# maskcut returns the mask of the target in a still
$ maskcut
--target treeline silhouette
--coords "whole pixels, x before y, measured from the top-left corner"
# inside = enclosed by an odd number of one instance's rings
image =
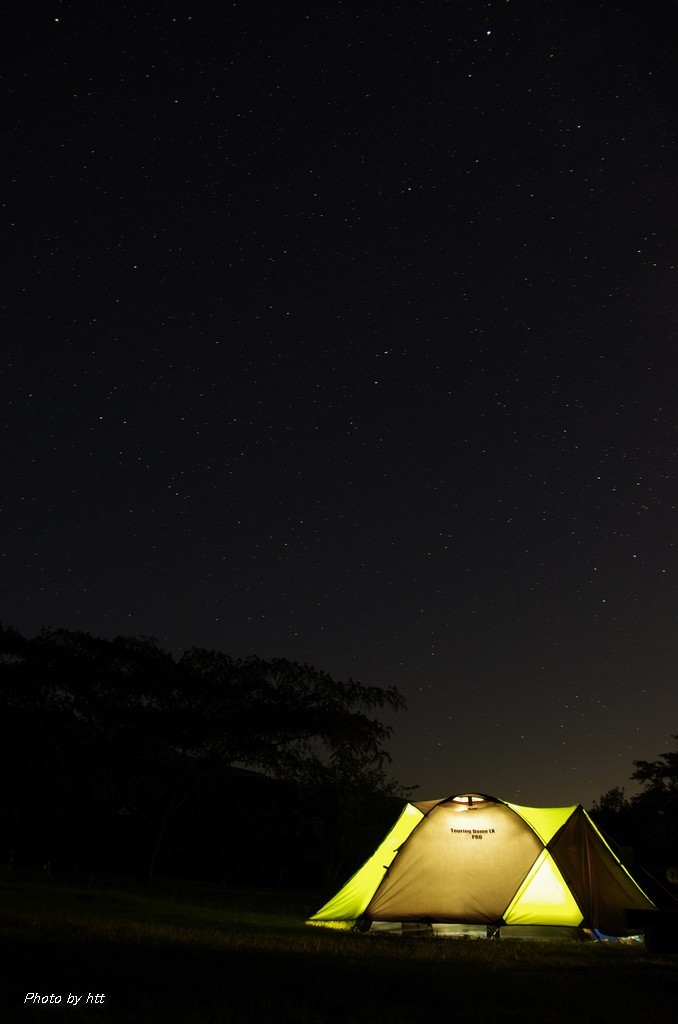
[[[0,870],[30,869],[63,874],[108,873],[150,880],[155,876],[244,884],[297,886],[331,890],[373,851],[396,816],[408,791],[388,777],[386,744],[392,730],[377,714],[406,707],[398,691],[333,679],[321,670],[280,659],[234,659],[222,652],[193,648],[177,659],[150,638],[122,636],[109,640],[63,629],[43,630],[32,640],[0,624],[0,762],[4,784],[0,798]],[[631,778],[641,790],[629,798],[619,786],[602,795],[589,812],[642,886],[651,878],[652,897],[678,891],[678,752],[665,752],[655,761],[635,761]]]
[[[31,640],[10,627],[0,627],[0,754],[4,784],[0,798],[1,860],[7,872],[22,867],[62,874],[109,872],[149,880],[157,876],[246,884],[331,888],[380,842],[405,793],[386,775],[386,742],[392,730],[374,713],[404,709],[405,702],[397,690],[366,686],[353,680],[338,681],[312,667],[283,660],[234,659],[220,652],[194,648],[175,658],[150,638],[122,636],[109,640],[63,629],[44,630]]]
[[[613,837],[614,844],[623,861],[632,868],[640,884],[647,888],[655,901],[661,904],[669,900],[673,905],[678,898],[678,751],[668,751],[660,754],[656,761],[636,760],[630,779],[642,788],[629,798],[623,787],[614,787],[599,797],[589,813],[607,838]],[[673,735],[673,740],[678,741],[678,736]]]

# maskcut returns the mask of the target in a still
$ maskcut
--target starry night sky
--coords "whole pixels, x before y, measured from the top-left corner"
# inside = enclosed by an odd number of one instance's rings
[[[676,540],[678,493],[678,130],[674,3],[577,0],[333,0],[115,3],[98,1],[27,7],[1,70],[6,150],[3,175],[1,620],[31,637],[45,624],[104,635],[146,634],[176,653],[193,645],[308,662],[336,676],[401,689],[410,709],[394,719],[393,774],[425,799],[475,789],[526,804],[586,803],[629,778],[635,758],[656,758],[678,730]]]

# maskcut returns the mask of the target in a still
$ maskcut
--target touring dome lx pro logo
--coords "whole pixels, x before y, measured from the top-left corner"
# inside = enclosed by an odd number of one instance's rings
[[[480,829],[466,829],[450,828],[450,832],[453,834],[461,834],[470,836],[473,839],[481,839],[485,836],[491,834],[495,834],[496,830],[494,828]]]

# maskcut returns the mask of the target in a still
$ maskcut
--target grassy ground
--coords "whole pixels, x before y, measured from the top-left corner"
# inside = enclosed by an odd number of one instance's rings
[[[643,948],[619,945],[360,936],[307,927],[302,923],[308,908],[303,897],[282,894],[182,891],[146,894],[98,886],[63,885],[46,879],[39,884],[6,879],[0,883],[0,1020],[5,1024],[71,1020],[123,1024],[158,1021],[164,1024],[377,1024],[409,1024],[420,1019],[430,1022],[513,1022],[530,1020],[543,1024],[573,1023],[666,1024],[677,1019],[678,956],[654,956]],[[62,996],[61,1004],[24,1003],[28,992]],[[83,997],[77,1005],[66,1003],[69,995]],[[104,999],[86,1003],[87,995]]]

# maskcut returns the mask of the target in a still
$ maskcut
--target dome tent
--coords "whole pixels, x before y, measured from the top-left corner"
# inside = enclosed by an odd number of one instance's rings
[[[593,929],[610,936],[627,933],[626,909],[653,909],[653,905],[611,849],[581,805],[551,808],[523,807],[483,794],[463,794],[440,800],[408,803],[388,834],[372,856],[331,900],[309,919],[309,924],[337,927],[383,928],[425,925],[441,932],[480,934],[524,934],[535,929]]]

